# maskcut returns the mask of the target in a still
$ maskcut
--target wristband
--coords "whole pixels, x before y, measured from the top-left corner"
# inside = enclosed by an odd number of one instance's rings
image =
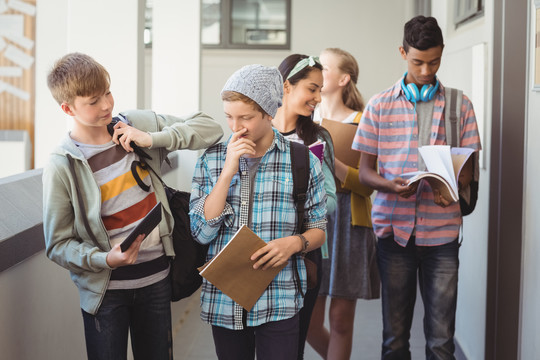
[[[304,235],[299,233],[295,235],[298,236],[302,242],[302,250],[300,251],[300,255],[304,258],[307,253],[307,249],[309,245],[309,241],[306,239]]]

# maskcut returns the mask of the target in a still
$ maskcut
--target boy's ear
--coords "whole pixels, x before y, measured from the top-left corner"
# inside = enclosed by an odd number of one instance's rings
[[[67,103],[65,102],[61,104],[61,108],[66,114],[70,116],[74,116],[75,115],[72,110],[70,105]]]
[[[407,58],[407,53],[402,45],[401,47],[400,45],[399,50],[399,51],[403,59],[406,60]]]

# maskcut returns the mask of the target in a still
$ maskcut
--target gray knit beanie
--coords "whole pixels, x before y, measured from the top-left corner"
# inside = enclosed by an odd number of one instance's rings
[[[283,82],[281,74],[276,67],[268,67],[257,64],[245,66],[235,72],[227,81],[222,90],[221,94],[226,91],[233,91],[244,95],[256,102],[265,112],[273,118],[276,114],[278,108],[282,105],[283,89]]]

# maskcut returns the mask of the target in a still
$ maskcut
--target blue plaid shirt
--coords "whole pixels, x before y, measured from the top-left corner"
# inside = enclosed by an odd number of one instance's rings
[[[190,209],[191,230],[195,239],[202,244],[210,243],[207,259],[211,258],[223,248],[242,225],[247,225],[249,208],[250,184],[248,165],[244,158],[240,159],[239,172],[232,178],[224,210],[220,216],[206,221],[204,214],[204,203],[222,171],[226,159],[227,141],[211,147],[199,158],[195,169],[192,186]],[[265,242],[296,234],[296,209],[293,197],[293,184],[291,167],[290,142],[275,130],[273,143],[262,158],[258,168],[253,189],[252,230]],[[245,325],[256,326],[269,322],[292,318],[303,306],[303,297],[298,291],[298,285],[306,292],[306,273],[303,261],[296,261],[300,277],[301,284],[296,283],[294,274],[293,263],[291,258],[286,267],[279,273],[246,316]],[[201,297],[201,319],[210,324],[231,329],[244,329],[243,308],[204,279]],[[306,210],[304,221],[305,229],[318,228],[326,231],[326,194],[324,188],[324,178],[319,161],[310,151],[310,179],[305,206]]]

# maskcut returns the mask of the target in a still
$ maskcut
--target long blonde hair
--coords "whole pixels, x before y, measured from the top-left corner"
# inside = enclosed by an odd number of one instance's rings
[[[350,80],[344,89],[342,95],[342,101],[347,107],[356,111],[363,111],[364,107],[364,100],[356,85],[357,85],[359,70],[358,64],[355,58],[348,52],[339,48],[326,48],[323,52],[331,53],[339,57],[339,62],[338,66],[340,71],[350,76]]]

